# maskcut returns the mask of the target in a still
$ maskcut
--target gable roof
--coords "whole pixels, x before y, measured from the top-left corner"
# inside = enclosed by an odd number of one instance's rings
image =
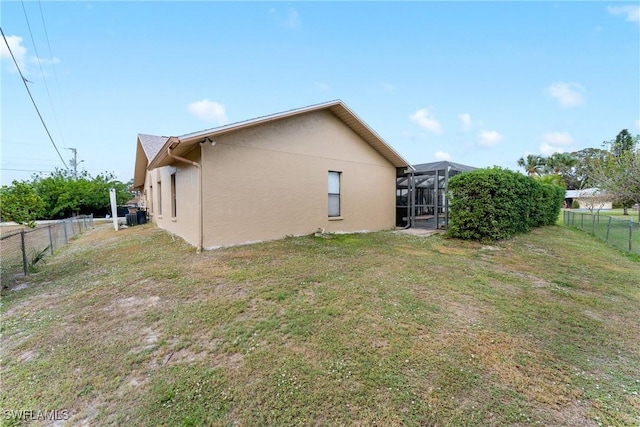
[[[142,134],[138,134],[137,139],[136,157],[135,162],[133,187],[136,188],[143,186],[148,165],[157,155],[169,138],[168,137]]]
[[[173,160],[168,156],[167,148],[171,147],[175,154],[179,156],[183,155],[196,144],[208,138],[213,138],[220,135],[307,113],[316,111],[327,110],[343,122],[391,163],[396,167],[411,167],[407,161],[401,156],[374,131],[340,100],[335,100],[329,102],[318,104],[252,119],[175,137],[167,138],[154,157],[146,167],[152,169],[170,164]]]
[[[149,161],[153,160],[162,147],[169,138],[164,136],[159,136],[143,134],[138,134],[138,138],[145,153],[147,158]]]

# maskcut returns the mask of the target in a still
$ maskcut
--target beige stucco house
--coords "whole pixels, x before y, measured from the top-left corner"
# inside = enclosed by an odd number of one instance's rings
[[[612,209],[612,201],[613,197],[601,191],[597,188],[586,188],[588,189],[574,190],[567,190],[565,196],[565,202],[566,206],[571,207],[574,201],[578,202],[578,207],[593,210]]]
[[[206,249],[282,238],[288,235],[305,235],[321,229],[331,232],[371,231],[392,228],[395,224],[396,175],[411,166],[341,101],[333,101],[180,136],[163,137],[139,134],[137,140],[134,187],[141,191],[141,204],[148,210],[151,221],[200,249]]]

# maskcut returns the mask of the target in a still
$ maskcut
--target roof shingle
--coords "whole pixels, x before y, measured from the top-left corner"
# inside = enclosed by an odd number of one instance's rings
[[[143,134],[137,134],[141,144],[147,158],[148,162],[152,161],[169,138],[164,136],[159,136]]]

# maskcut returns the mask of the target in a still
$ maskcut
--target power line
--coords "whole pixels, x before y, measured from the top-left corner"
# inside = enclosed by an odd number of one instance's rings
[[[56,112],[50,93],[46,77],[42,67],[41,59],[40,58],[32,31],[24,3],[25,2],[21,0],[22,7],[27,25],[36,57],[37,62],[40,70],[45,87],[46,91],[55,120],[58,126],[59,131],[61,132],[59,123]],[[41,15],[42,17],[42,11],[40,8]],[[44,18],[42,18],[43,22],[44,24]],[[53,63],[53,58],[51,58],[51,59]],[[46,26],[45,29],[46,32]],[[64,143],[64,137],[63,140]]]
[[[60,153],[47,127],[27,84],[26,79],[21,71],[4,33],[0,26],[0,32],[5,42],[22,80],[25,87],[41,121],[46,131],[49,138],[65,168],[65,169],[69,169],[67,165]]]
[[[57,73],[57,69],[49,40],[48,33],[40,0],[38,0],[39,9],[46,39],[52,68],[53,68],[55,80],[58,91],[58,95],[61,96],[61,92]],[[54,115],[64,146],[66,146],[65,136],[62,130],[56,113],[54,108]]]

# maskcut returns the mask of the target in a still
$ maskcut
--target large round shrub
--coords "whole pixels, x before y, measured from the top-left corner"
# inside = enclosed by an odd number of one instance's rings
[[[515,234],[529,231],[533,227],[553,224],[558,217],[565,191],[556,186],[542,183],[535,179],[507,169],[493,167],[460,174],[451,178],[448,183],[449,205],[449,226],[448,235],[459,238],[478,240],[495,240],[507,238]]]

